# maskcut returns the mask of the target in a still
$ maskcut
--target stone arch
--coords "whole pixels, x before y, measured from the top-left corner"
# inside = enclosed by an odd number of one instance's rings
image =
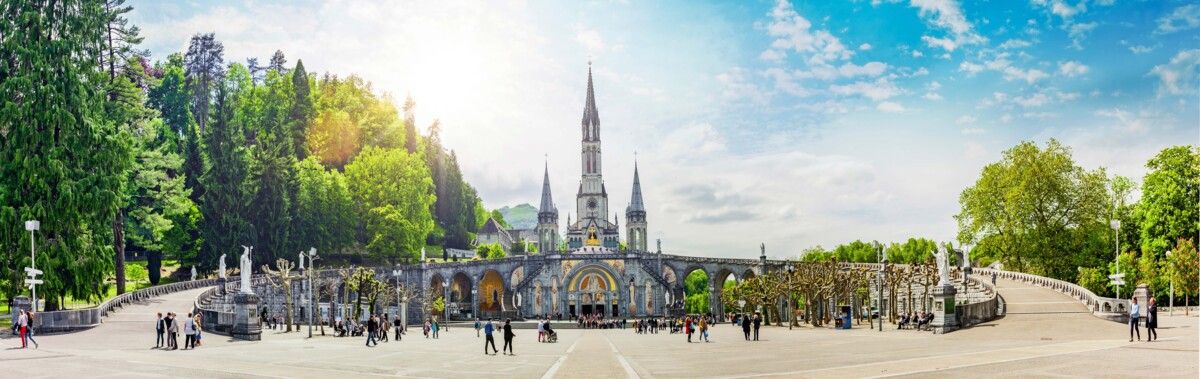
[[[509,277],[509,288],[515,290],[518,286],[520,282],[525,278],[524,266],[519,266],[512,271]]]
[[[746,269],[742,274],[742,276],[739,282],[751,279],[757,276],[757,274],[754,270],[753,268],[746,268]]]
[[[622,278],[616,269],[604,262],[590,262],[572,268],[564,277],[563,286],[567,295],[567,313],[573,312],[577,315],[595,313],[602,313],[606,316],[611,316],[614,311],[624,307],[619,301],[621,294],[620,287]]]
[[[473,299],[471,290],[475,288],[474,284],[469,275],[462,271],[457,271],[452,277],[450,284],[451,288],[451,301],[469,304]]]
[[[479,308],[482,315],[486,312],[500,312],[505,310],[504,301],[506,292],[505,283],[500,273],[494,269],[487,269],[481,276],[479,282]]]
[[[678,287],[681,291],[680,297],[683,301],[686,309],[687,299],[692,296],[701,293],[706,295],[710,303],[706,310],[699,313],[709,313],[712,308],[711,300],[712,296],[711,290],[712,284],[712,269],[699,265],[689,265],[682,273]],[[697,293],[689,293],[687,281],[691,274],[698,271],[702,272],[707,278],[703,284],[704,288],[691,290]],[[687,309],[687,313],[693,313],[694,309]]]
[[[430,287],[433,291],[432,292],[436,298],[444,297],[446,282],[440,273],[435,273],[431,276],[430,283]]]
[[[717,310],[718,316],[723,322],[724,316],[727,307],[722,298],[725,291],[725,286],[727,282],[731,281],[736,284],[741,282],[736,273],[737,268],[724,267],[718,271],[715,277],[710,278],[715,288],[716,294],[712,297],[716,303],[712,308]]]

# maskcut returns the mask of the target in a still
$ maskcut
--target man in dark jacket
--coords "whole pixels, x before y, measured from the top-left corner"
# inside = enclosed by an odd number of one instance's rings
[[[156,329],[157,335],[156,344],[156,348],[162,348],[165,342],[164,336],[166,325],[165,321],[161,312],[157,313]]]
[[[745,340],[750,341],[751,333],[751,323],[749,319],[746,315],[741,315],[740,320]]]
[[[371,315],[367,322],[367,328],[368,337],[365,345],[369,347],[373,345],[371,344],[377,345],[378,343],[376,340],[376,331],[378,328],[378,322],[375,316]]]
[[[511,319],[506,319],[503,328],[504,345],[503,348],[507,355],[514,355],[512,349],[512,341],[515,335],[512,331],[511,323]]]

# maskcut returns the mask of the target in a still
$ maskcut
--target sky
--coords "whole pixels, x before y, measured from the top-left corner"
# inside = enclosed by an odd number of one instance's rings
[[[661,239],[664,253],[731,258],[757,258],[761,242],[771,257],[789,257],[817,244],[828,248],[855,240],[901,241],[914,236],[949,242],[956,237],[959,193],[979,179],[980,170],[1018,142],[1056,139],[1072,148],[1077,165],[1142,180],[1145,161],[1167,146],[1200,143],[1200,5],[1187,1],[1092,0],[971,1],[938,0],[808,1],[529,1],[509,2],[257,1],[169,2],[131,0],[130,20],[140,28],[154,60],[185,50],[192,34],[212,32],[224,43],[227,62],[266,61],[277,48],[313,72],[363,76],[379,91],[414,98],[419,127],[440,118],[444,144],[456,152],[466,180],[476,187],[487,208],[539,202],[543,169],[547,165],[563,226],[579,186],[581,121],[590,61],[601,126],[604,177],[610,205],[623,223],[636,159],[644,192],[650,240]]]

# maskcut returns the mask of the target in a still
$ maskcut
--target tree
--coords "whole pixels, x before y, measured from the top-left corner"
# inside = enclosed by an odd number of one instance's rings
[[[209,110],[213,93],[217,89],[224,73],[224,45],[215,39],[215,33],[195,34],[191,39],[184,63],[188,80],[188,87],[192,96],[192,114],[196,116],[199,134],[203,135],[208,122]]]
[[[348,290],[358,293],[353,314],[354,320],[360,320],[360,313],[365,300],[371,307],[372,314],[374,309],[374,304],[379,291],[384,290],[384,285],[379,282],[375,277],[375,273],[373,270],[361,267],[357,267],[351,271],[345,283]]]
[[[14,247],[30,245],[30,233],[24,230],[24,220],[41,220],[41,229],[34,235],[38,247],[37,268],[45,272],[46,283],[39,285],[39,294],[46,297],[46,311],[57,310],[61,297],[90,298],[99,294],[105,275],[113,270],[111,225],[118,207],[130,158],[129,136],[103,117],[104,76],[97,65],[105,28],[103,3],[72,0],[59,1],[52,8],[39,1],[12,0],[4,3],[5,22],[0,22],[0,92],[0,157],[0,226],[0,245],[8,247],[5,274],[9,283],[4,290],[10,297],[22,289],[19,273],[31,263]]]
[[[452,150],[446,161],[445,190],[438,195],[436,208],[439,213],[436,218],[445,231],[444,246],[451,248],[464,249],[469,247],[472,238],[473,232],[479,230],[474,227],[476,217],[474,204],[478,201],[475,189],[464,181],[457,160],[456,155]]]
[[[1138,217],[1141,221],[1139,226],[1141,248],[1158,256],[1163,255],[1177,238],[1195,239],[1200,231],[1200,173],[1200,149],[1192,146],[1175,146],[1161,151],[1145,165],[1150,171],[1144,176],[1142,199],[1137,209]]]
[[[688,274],[684,281],[686,295],[685,302],[687,312],[691,314],[706,314],[711,310],[708,284],[709,278],[707,274],[701,270],[695,270]]]
[[[140,28],[130,24],[125,14],[133,10],[133,6],[124,6],[125,0],[105,0],[104,7],[104,19],[105,25],[104,46],[105,51],[99,56],[101,68],[108,71],[110,81],[116,78],[118,73],[124,71],[124,64],[136,56],[148,56],[150,52],[136,50],[135,47],[143,41],[144,37],[140,37]]]
[[[292,220],[291,238],[301,247],[315,247],[322,251],[340,251],[354,246],[354,238],[357,220],[354,213],[355,204],[350,195],[346,181],[342,174],[335,170],[326,170],[315,157],[310,157],[295,164],[296,193],[294,202],[295,216]]]
[[[269,71],[274,71],[278,73],[282,73],[285,69],[287,61],[284,54],[281,50],[276,50],[273,54],[266,68]]]
[[[306,142],[306,136],[314,115],[314,104],[310,87],[310,78],[305,70],[302,60],[297,60],[296,66],[292,73],[291,79],[294,96],[288,116],[288,122],[292,140],[292,144],[297,160],[303,160],[308,156],[309,152]]]
[[[297,276],[293,277],[290,272],[295,268],[295,264],[283,258],[279,258],[276,262],[276,269],[272,270],[268,265],[263,264],[262,269],[271,285],[277,288],[282,288],[284,291],[286,302],[285,314],[287,326],[285,332],[292,332],[293,319],[292,280],[300,278]]]
[[[1190,299],[1200,294],[1200,284],[1197,280],[1200,275],[1200,260],[1195,243],[1187,238],[1179,238],[1169,259],[1168,272],[1174,284],[1176,293],[1184,297],[1185,315],[1190,307]]]
[[[1023,142],[1004,152],[1001,160],[985,167],[979,180],[972,186],[964,190],[960,197],[961,212],[955,217],[959,225],[959,242],[966,244],[987,240],[990,251],[994,251],[1008,268],[1074,282],[1078,267],[1094,267],[1108,260],[1107,249],[1103,249],[1112,202],[1107,187],[1108,181],[1103,169],[1088,171],[1074,164],[1069,148],[1052,139],[1041,149],[1032,142]]]
[[[242,113],[255,118],[257,143],[250,148],[250,161],[246,192],[252,194],[250,208],[254,213],[250,219],[257,239],[256,246],[265,251],[264,258],[268,259],[288,256],[289,247],[299,247],[290,243],[289,235],[292,213],[291,205],[293,190],[292,186],[295,157],[291,149],[292,137],[285,124],[288,104],[292,99],[290,82],[277,71],[268,71],[265,86],[259,87],[247,96],[254,96],[255,107],[243,108]],[[231,80],[235,70],[244,71],[235,66],[231,71]],[[246,105],[249,100],[239,105]]]
[[[359,214],[366,215],[363,228],[366,232],[361,242],[377,257],[387,259],[394,263],[398,258],[414,257],[424,244],[425,238],[434,227],[430,209],[435,199],[431,194],[432,184],[427,167],[419,156],[410,155],[404,149],[386,149],[367,147],[346,169],[345,174],[352,197],[357,205]]]
[[[207,216],[200,221],[200,233],[205,243],[198,264],[202,269],[211,269],[216,266],[216,260],[222,252],[236,251],[237,247],[253,239],[253,232],[248,215],[248,207],[251,194],[247,194],[245,184],[249,175],[249,170],[244,135],[241,125],[234,120],[235,102],[230,97],[230,89],[223,85],[218,87],[214,104],[213,125],[204,132],[204,144],[209,164],[201,179],[201,184],[206,190],[199,204],[200,213]],[[269,261],[256,256],[256,263]]]
[[[410,154],[415,154],[417,150],[417,138],[415,117],[414,112],[416,104],[410,93],[406,99],[403,106],[405,131],[405,147]]]

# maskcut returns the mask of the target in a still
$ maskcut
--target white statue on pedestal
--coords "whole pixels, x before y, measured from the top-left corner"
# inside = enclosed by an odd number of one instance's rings
[[[224,279],[226,278],[226,264],[225,260],[227,255],[223,253],[220,257],[219,262],[219,270],[218,272],[219,278]]]
[[[191,269],[191,281],[195,281],[196,279],[197,272],[195,266],[193,265]]]
[[[240,267],[241,287],[240,292],[244,294],[253,294],[251,286],[251,268],[252,264],[250,256],[253,247],[247,247],[243,245],[244,250],[240,260]]]
[[[936,255],[936,263],[938,267],[939,279],[938,285],[940,286],[949,285],[950,281],[948,267],[949,265],[947,249],[945,243],[939,243],[939,248]]]
[[[299,265],[299,269],[301,270],[305,270],[305,264],[304,253],[303,251],[298,254]]]

